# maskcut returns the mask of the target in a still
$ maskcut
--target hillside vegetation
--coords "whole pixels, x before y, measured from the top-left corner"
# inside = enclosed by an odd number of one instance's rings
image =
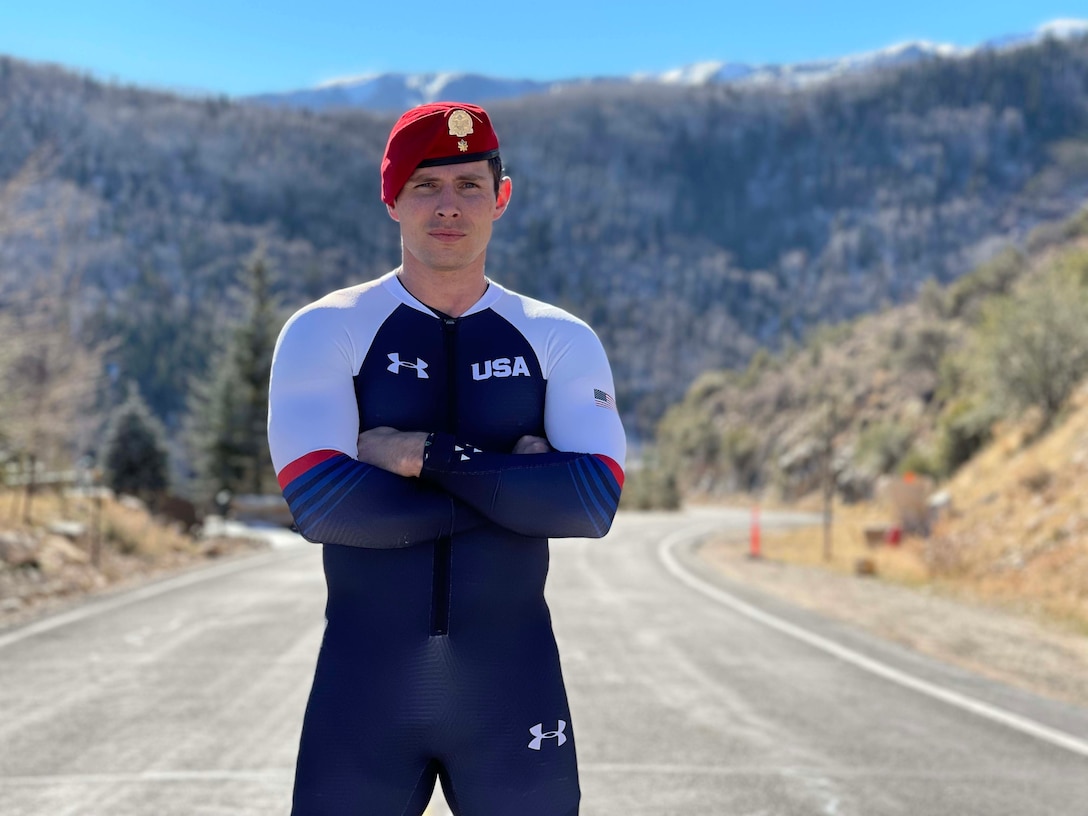
[[[622,412],[634,435],[643,437],[702,371],[743,367],[760,348],[780,350],[816,327],[912,300],[929,277],[944,285],[1008,246],[1021,246],[1031,228],[1073,212],[1088,191],[1088,43],[1084,38],[927,63],[796,91],[718,87],[591,87],[491,105],[515,188],[514,205],[498,226],[488,269],[502,283],[569,308],[596,326],[614,362]],[[322,115],[249,107],[220,99],[193,99],[103,83],[59,69],[0,57],[0,297],[60,297],[53,322],[64,325],[78,346],[101,347],[112,382],[87,417],[101,420],[132,379],[171,433],[185,425],[192,385],[210,378],[213,354],[244,310],[244,268],[258,249],[269,261],[271,292],[283,315],[329,289],[375,276],[396,265],[399,253],[396,228],[377,199],[378,163],[392,119],[359,112]]]
[[[946,479],[990,440],[994,423],[1030,412],[1040,433],[1059,419],[1074,388],[1088,372],[1088,210],[1067,221],[1035,231],[1023,251],[1009,249],[947,287],[930,280],[916,301],[847,322],[817,327],[805,341],[777,354],[759,352],[744,370],[704,373],[660,422],[657,440],[662,467],[676,479],[682,493],[711,495],[743,491],[773,492],[788,501],[820,488],[831,473],[837,493],[850,501],[870,497],[877,476],[907,470]]]
[[[744,373],[705,374],[666,416],[659,427],[659,481],[669,481],[690,498],[715,498],[747,491],[758,500],[820,506],[819,497],[827,486],[835,497],[831,566],[853,572],[864,559],[880,574],[904,583],[937,585],[955,593],[1007,604],[1088,630],[1088,505],[1083,498],[1088,469],[1088,212],[1033,234],[1024,253],[1009,251],[947,287],[929,284],[917,302],[816,331],[806,344],[779,355],[759,354]],[[874,551],[863,543],[865,526],[897,524],[894,508],[882,501],[878,483],[908,473],[929,476],[942,500],[930,526],[909,531],[903,546]],[[824,564],[823,536],[817,528],[773,538],[767,546],[777,559]]]

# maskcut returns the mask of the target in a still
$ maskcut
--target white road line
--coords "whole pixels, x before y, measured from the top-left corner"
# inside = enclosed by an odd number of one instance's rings
[[[672,551],[678,544],[697,535],[710,532],[710,528],[700,525],[675,532],[661,542],[658,549],[660,560],[672,575],[690,587],[746,617],[872,674],[955,707],[1084,757],[1088,757],[1088,742],[1030,719],[914,676],[761,610],[685,570]]]
[[[100,601],[92,601],[71,611],[50,616],[0,636],[0,649],[30,637],[146,599],[222,576],[258,567],[283,557],[279,550],[261,555],[249,555],[221,565],[196,569],[192,572],[134,589]]]

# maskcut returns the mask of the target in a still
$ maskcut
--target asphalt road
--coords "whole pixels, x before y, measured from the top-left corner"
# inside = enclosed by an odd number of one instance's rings
[[[1048,701],[948,667],[726,583],[692,555],[692,544],[705,532],[747,528],[746,514],[710,511],[679,516],[622,514],[606,540],[554,542],[549,595],[572,703],[586,816],[705,814],[736,816],[892,816],[1082,816],[1088,813],[1088,710]],[[297,737],[322,627],[323,589],[317,546],[294,542],[265,555],[228,563],[100,600],[0,635],[0,812],[8,816],[90,814],[97,816],[246,815],[286,813]],[[766,525],[783,521],[765,513]],[[437,799],[430,813],[445,812]]]

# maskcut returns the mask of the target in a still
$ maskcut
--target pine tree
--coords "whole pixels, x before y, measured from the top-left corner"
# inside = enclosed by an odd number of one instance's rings
[[[140,497],[152,503],[165,492],[168,482],[168,460],[164,432],[140,395],[138,389],[133,385],[126,400],[116,411],[110,422],[105,435],[103,461],[106,484],[116,492]]]
[[[267,400],[272,354],[279,323],[275,306],[269,291],[268,266],[262,255],[256,254],[247,265],[248,304],[246,317],[233,330],[226,348],[213,364],[207,381],[194,387],[191,399],[191,437],[197,452],[196,463],[201,493],[210,498],[222,490],[260,494],[271,485],[272,469],[266,438]]]
[[[267,485],[271,464],[267,441],[267,422],[268,396],[272,356],[278,328],[275,309],[269,292],[268,267],[262,256],[258,255],[251,261],[248,270],[250,308],[248,318],[235,333],[234,353],[241,391],[239,398],[242,455],[249,492],[260,495]]]

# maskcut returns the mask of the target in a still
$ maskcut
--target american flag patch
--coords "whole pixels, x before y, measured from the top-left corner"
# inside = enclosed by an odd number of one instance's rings
[[[617,410],[616,404],[614,398],[603,390],[598,389],[594,389],[594,400],[596,405],[602,407]]]

